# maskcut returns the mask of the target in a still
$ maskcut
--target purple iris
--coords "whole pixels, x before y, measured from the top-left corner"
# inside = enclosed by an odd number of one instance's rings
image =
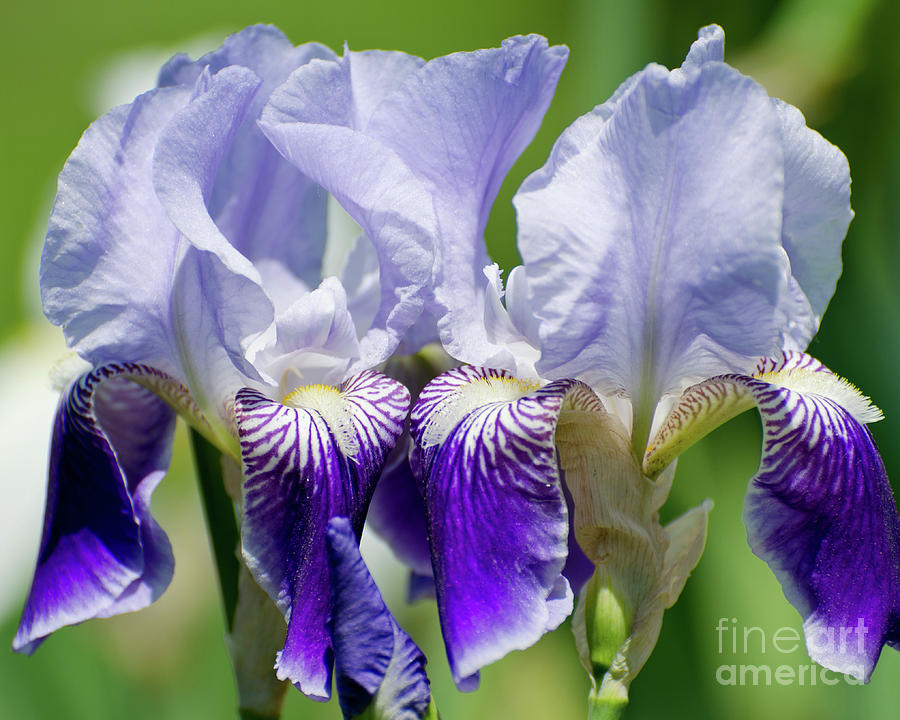
[[[229,489],[240,511],[242,560],[287,622],[285,645],[273,661],[278,679],[288,679],[312,698],[328,699],[335,665],[342,704],[349,718],[371,706],[388,717],[421,717],[430,703],[421,654],[392,620],[358,556],[357,541],[378,475],[403,432],[411,395],[400,382],[372,369],[437,337],[438,308],[452,301],[433,292],[435,250],[468,266],[485,256],[469,257],[473,243],[448,239],[481,234],[488,215],[483,199],[495,196],[502,178],[539,126],[567,55],[537,36],[512,38],[498,48],[425,61],[399,52],[334,52],[313,42],[296,48],[275,28],[256,25],[228,39],[220,49],[195,61],[177,55],[162,68],[158,87],[100,118],[87,130],[61,173],[42,260],[41,283],[45,312],[92,369],[69,385],[60,403],[53,436],[47,506],[37,568],[13,649],[28,654],[59,627],[144,607],[166,590],[174,562],[168,538],[150,514],[150,496],[167,469],[176,413],[242,471],[242,487]]]
[[[480,234],[488,217],[483,198],[495,195],[504,174],[533,135],[548,104],[567,53],[537,37],[511,39],[498,48],[425,61],[399,52],[346,52],[342,58],[316,43],[295,47],[276,29],[257,25],[229,38],[220,49],[195,61],[177,55],[162,68],[158,86],[92,124],[62,170],[42,260],[41,281],[45,312],[92,369],[66,388],[53,432],[47,505],[38,563],[13,649],[29,653],[61,626],[142,608],[162,594],[171,579],[174,558],[167,537],[150,513],[150,497],[169,463],[176,412],[242,470],[243,488],[232,493],[240,508],[243,561],[286,618],[288,635],[275,663],[277,674],[316,699],[329,698],[334,657],[345,711],[354,716],[371,700],[380,711],[419,718],[429,704],[421,654],[391,619],[359,559],[356,544],[378,474],[402,433],[410,397],[403,384],[373,370],[397,352],[410,352],[435,336],[434,252],[440,226],[461,234]],[[335,233],[334,209],[348,216],[356,234]]]
[[[627,701],[627,687],[654,647],[665,609],[674,603],[704,547],[708,503],[663,527],[656,512],[667,497],[678,453],[722,422],[750,406],[759,408],[765,433],[760,472],[750,481],[745,516],[751,548],[773,568],[789,600],[803,616],[810,657],[830,668],[867,680],[884,645],[900,643],[900,524],[885,470],[865,423],[881,418],[865,396],[802,352],[815,333],[840,273],[840,247],[851,218],[848,164],[842,153],[805,125],[802,115],[723,62],[724,32],[714,25],[701,30],[682,67],[671,71],[653,63],[624,82],[608,101],[574,122],[558,139],[545,166],[526,179],[515,198],[523,266],[511,272],[504,291],[496,266],[485,267],[481,290],[469,295],[467,316],[449,306],[442,320],[444,346],[459,360],[481,366],[450,370],[424,389],[411,414],[415,467],[420,469],[439,611],[454,677],[463,688],[476,684],[479,667],[532,643],[569,613],[585,579],[566,568],[572,531],[595,571],[581,593],[573,624],[584,663],[596,681],[595,697],[614,703]],[[445,264],[435,296],[470,288],[469,276]],[[565,489],[574,497],[572,517],[567,511]]]
[[[277,29],[262,26],[246,29],[197,62],[177,55],[160,71],[160,86],[102,117],[89,128],[63,169],[42,259],[41,284],[46,313],[93,369],[70,385],[61,402],[54,431],[45,526],[34,581],[13,646],[28,653],[58,627],[144,607],[163,592],[172,576],[173,556],[167,537],[150,514],[150,496],[168,465],[176,411],[244,472],[246,481],[234,499],[240,502],[243,559],[285,616],[292,620],[276,671],[314,697],[329,697],[333,639],[341,627],[329,624],[332,592],[324,535],[331,516],[348,516],[358,536],[377,475],[403,429],[410,395],[400,383],[369,369],[387,359],[420,312],[432,262],[431,240],[412,225],[371,225],[358,216],[364,234],[354,241],[338,278],[325,273],[328,193],[280,156],[258,128],[259,115],[272,90],[313,59],[335,61],[332,51],[314,43],[295,48]],[[369,212],[390,211],[403,203],[387,189],[371,200]]]

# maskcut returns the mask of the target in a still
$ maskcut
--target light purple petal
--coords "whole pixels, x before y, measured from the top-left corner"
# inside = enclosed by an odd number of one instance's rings
[[[153,151],[160,132],[175,113],[190,101],[190,88],[167,88],[140,95],[131,105],[115,108],[90,126],[63,168],[41,261],[41,289],[45,313],[52,322],[62,326],[68,343],[96,366],[125,358],[176,373],[178,364],[171,346],[169,319],[172,268],[178,263],[180,248],[176,230],[157,201],[151,180]]]
[[[224,404],[242,384],[238,370],[253,378],[257,374],[246,358],[247,349],[271,324],[272,310],[253,268],[223,239],[202,209],[203,197],[212,181],[222,149],[256,85],[255,75],[233,67],[212,78],[202,75],[196,87],[167,87],[143,94],[130,105],[112,111],[92,125],[64,168],[42,258],[41,282],[45,311],[52,321],[63,326],[68,341],[95,365],[122,360],[151,363],[188,385],[204,410],[214,409],[213,416],[222,415]],[[162,185],[177,197],[169,211],[193,236],[186,242],[158,200],[154,179],[154,163],[170,170]]]
[[[841,151],[805,125],[805,120],[799,110],[778,100],[772,101],[781,122],[782,141],[785,152],[784,220],[782,230],[782,243],[790,259],[792,276],[810,305],[811,327],[788,328],[788,335],[796,349],[805,349],[815,331],[832,295],[841,272],[841,245],[853,215],[850,205],[850,179],[848,161]]]
[[[359,236],[354,243],[341,270],[340,281],[348,294],[348,305],[358,336],[363,337],[373,323],[379,306],[381,294],[380,289],[378,256],[372,243],[364,236]]]
[[[197,82],[196,95],[189,104],[174,115],[161,134],[156,144],[153,169],[154,186],[161,203],[172,220],[188,241],[198,249],[217,254],[232,271],[243,274],[258,281],[258,275],[249,260],[233,248],[209,215],[206,202],[218,174],[221,162],[235,137],[261,82],[258,76],[246,68],[228,67],[214,75],[202,74]]]
[[[769,564],[781,583],[786,596],[803,617],[808,651],[814,661],[867,682],[884,644],[900,644],[900,521],[884,466],[868,429],[833,399],[823,394],[793,390],[752,377],[739,380],[753,394],[762,415],[764,432],[763,455],[759,471],[750,483],[744,514],[751,549]],[[831,373],[808,355],[788,354],[768,371],[775,373],[787,366],[802,367],[804,373]]]
[[[410,416],[410,427],[423,468],[428,528],[441,623],[453,677],[461,689],[475,689],[478,670],[514,649],[525,649],[561,622],[572,611],[572,593],[561,572],[566,561],[569,521],[556,458],[554,436],[561,405],[576,381],[558,381],[536,390],[504,373],[467,366],[442,374],[424,389]]]
[[[549,105],[568,54],[566,47],[549,47],[545,38],[533,36],[508,38],[499,48],[454,54],[432,60],[382,103],[368,124],[366,132],[394,150],[425,183],[433,196],[438,225],[436,274],[434,279],[435,313],[445,346],[455,358],[480,365],[493,351],[483,331],[482,318],[474,299],[483,286],[482,268],[489,263],[482,237],[493,202],[509,169],[534,136]]]
[[[377,135],[371,132],[370,124],[386,99],[408,83],[410,79],[425,65],[425,60],[402,52],[377,50],[357,52],[349,52],[349,48],[345,47],[344,60],[349,64],[352,99],[352,105],[349,109],[352,114],[352,119],[348,126],[367,133]]]
[[[803,350],[817,329],[841,271],[840,247],[853,214],[849,205],[850,183],[848,162],[842,152],[806,126],[804,116],[793,106],[773,98],[772,103],[780,118],[784,153],[784,198],[782,242],[791,262],[792,296],[788,296],[784,309],[787,319],[784,346]],[[722,62],[724,55],[724,33],[720,27],[712,25],[701,29],[685,61],[685,65],[701,65],[707,62]]]
[[[371,53],[362,58],[350,53],[338,62],[313,62],[297,70],[272,96],[260,124],[267,137],[291,163],[330,192],[361,227],[376,249],[379,260],[380,301],[371,328],[363,339],[363,357],[357,367],[370,367],[388,358],[404,333],[421,314],[424,288],[431,278],[434,221],[431,197],[423,185],[392,149],[368,137],[355,123],[367,121],[363,110],[356,106],[356,82],[352,74],[357,58],[365,68],[364,77],[373,76],[373,62],[385,62],[385,70],[400,72],[400,78],[391,78],[387,72],[381,74],[378,88],[386,91],[415,68],[415,63],[398,62],[394,53]],[[363,89],[362,108],[371,108],[373,88]]]
[[[684,62],[684,66],[698,66],[708,62],[722,62],[724,58],[724,51],[725,39],[724,32],[720,26],[710,25],[699,29],[698,38],[692,45]]]
[[[782,318],[777,310],[789,279],[788,261],[781,246],[783,163],[779,120],[765,91],[750,79],[719,62],[688,63],[673,73],[653,64],[631,79],[609,104],[584,117],[561,136],[546,166],[525,180],[515,199],[530,293],[541,323],[542,357],[537,370],[547,377],[581,376],[610,394],[623,389],[639,406],[653,408],[662,393],[727,369],[748,369],[756,358],[779,347]]]
[[[276,317],[277,340],[274,346],[257,355],[256,365],[278,383],[280,395],[284,395],[302,385],[318,383],[332,385],[339,383],[345,376],[349,365],[361,352],[355,326],[347,305],[347,298],[343,286],[335,277],[324,279],[318,288],[297,298],[291,305]]]
[[[327,542],[333,609],[331,628],[334,645],[336,681],[340,703],[345,718],[358,717],[370,707],[368,717],[386,720],[414,720],[422,718],[430,702],[429,682],[425,673],[426,658],[409,636],[398,625],[387,608],[360,554],[356,535],[349,519],[335,517],[328,523]]]
[[[209,213],[223,234],[236,249],[254,263],[266,259],[279,262],[310,287],[319,283],[325,240],[325,192],[283,159],[258,128],[257,121],[264,105],[272,91],[285,80],[292,71],[314,58],[334,59],[334,53],[322,45],[309,43],[296,47],[276,28],[258,24],[228,38],[221,48],[194,61],[183,55],[175,56],[161,71],[159,84],[194,84],[206,67],[213,74],[229,66],[240,66],[253,71],[260,78],[260,86],[250,102],[243,120],[221,162],[220,169],[208,198]]]
[[[235,377],[226,384],[219,373],[211,374],[207,368],[220,365],[222,350],[232,364],[246,376],[255,379],[259,377],[248,355],[250,348],[262,338],[274,320],[272,303],[262,288],[260,275],[250,262],[234,248],[216,226],[206,207],[206,201],[220,168],[220,164],[243,120],[260,82],[257,76],[245,68],[227,67],[212,77],[204,72],[197,81],[197,96],[170,121],[157,142],[153,171],[155,190],[169,217],[195,251],[190,257],[192,265],[183,271],[190,279],[175,289],[173,303],[177,306],[172,318],[176,340],[191,388],[201,399],[201,404],[213,404],[234,391]]]
[[[58,408],[51,447],[47,501],[42,538],[34,578],[13,647],[17,651],[31,654],[49,633],[63,626],[140,609],[151,603],[169,586],[174,564],[168,539],[150,513],[150,496],[169,465],[175,420],[174,412],[154,394],[127,378],[161,376],[158,371],[139,365],[106,365],[85,375],[69,387]]]
[[[475,361],[486,351],[480,304],[470,301],[482,287],[481,270],[487,262],[482,235],[490,208],[506,172],[533,136],[547,107],[568,52],[562,47],[548,48],[545,39],[532,36],[507,39],[501,48],[449,55],[424,64],[387,53],[349,53],[336,64],[313,63],[295,73],[274,95],[263,116],[262,128],[284,155],[328,189],[354,217],[378,248],[381,259],[382,308],[375,321],[376,328],[386,328],[392,344],[417,315],[395,308],[396,318],[389,323],[385,313],[395,306],[398,288],[419,296],[421,276],[423,254],[436,241],[437,261],[435,283],[438,304],[430,310],[437,318],[447,312],[444,341],[456,356]],[[397,233],[396,222],[404,226],[405,234]],[[397,257],[408,261],[397,267]],[[384,351],[383,338],[376,343]]]
[[[297,407],[287,407],[245,387],[236,396],[236,411],[244,471],[242,544],[245,559],[259,585],[271,596],[288,620],[287,639],[275,665],[279,679],[289,679],[306,694],[317,699],[329,698],[332,650],[327,622],[331,609],[325,534],[327,522],[333,516],[349,517],[359,531],[380,467],[400,436],[410,397],[404,386],[378,373],[365,372],[336,388],[311,387],[294,398]]]

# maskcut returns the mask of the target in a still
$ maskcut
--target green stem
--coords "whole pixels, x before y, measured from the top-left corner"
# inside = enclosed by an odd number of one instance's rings
[[[623,717],[627,704],[627,700],[620,697],[603,697],[603,693],[597,694],[591,692],[589,696],[589,720],[618,720]]]
[[[615,679],[611,673],[607,672],[603,677],[599,687],[594,686],[589,695],[589,720],[618,720],[623,717],[628,703],[628,689],[620,680]]]
[[[240,720],[279,720],[280,715],[270,715],[260,714],[251,710],[244,709],[240,709],[239,714]]]
[[[239,536],[233,503],[225,491],[221,452],[200,434],[191,428],[190,433],[204,513],[210,538],[210,542],[215,561],[225,616],[227,631],[232,632],[238,597],[238,585],[240,569],[236,553],[239,542]]]

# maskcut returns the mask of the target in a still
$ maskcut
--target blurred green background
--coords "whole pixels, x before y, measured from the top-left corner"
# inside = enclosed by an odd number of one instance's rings
[[[611,93],[620,81],[650,61],[678,66],[700,26],[716,21],[727,29],[727,60],[806,113],[808,123],[842,148],[850,160],[856,216],[844,246],[844,276],[811,352],[872,396],[888,418],[873,428],[890,474],[900,480],[900,387],[895,380],[900,350],[900,296],[897,240],[900,230],[900,4],[889,0],[766,0],[750,3],[587,0],[457,0],[453,2],[259,2],[162,0],[128,4],[111,0],[7,3],[0,54],[4,101],[0,121],[0,377],[4,408],[0,431],[6,467],[0,482],[0,639],[11,642],[35,554],[41,514],[44,460],[53,401],[45,374],[62,350],[57,333],[39,316],[36,263],[57,172],[89,122],[121,97],[135,75],[177,50],[200,51],[216,47],[225,35],[255,21],[273,22],[298,43],[316,39],[333,47],[402,49],[425,57],[495,45],[511,34],[537,32],[571,48],[571,57],[540,133],[508,176],[486,232],[491,253],[507,270],[516,263],[514,216],[509,200],[524,176],[541,165],[560,130]],[[746,546],[741,510],[744,489],[758,462],[759,421],[749,413],[717,432],[683,456],[666,516],[671,517],[709,497],[715,500],[707,550],[677,606],[667,613],[657,650],[633,686],[629,718],[793,718],[894,717],[900,695],[900,654],[887,649],[868,687],[855,687],[832,674],[787,684],[722,686],[716,678],[722,664],[810,667],[803,649],[783,654],[771,644],[779,627],[800,628],[800,619],[784,599],[774,577]],[[155,514],[172,537],[177,563],[174,585],[155,606],[138,614],[66,629],[50,639],[31,660],[0,650],[0,718],[232,718],[235,696],[223,640],[220,610],[186,443],[181,435],[171,473],[154,498]],[[428,656],[434,694],[445,718],[582,718],[588,683],[577,661],[567,624],[535,646],[484,670],[480,690],[467,696],[454,691],[444,658],[432,602],[405,607],[398,569],[378,546],[366,546],[391,606]],[[337,702],[319,706],[290,691],[284,718],[340,718]],[[720,649],[715,628],[722,617],[739,629],[735,646],[728,634]],[[744,647],[743,628],[760,628]]]

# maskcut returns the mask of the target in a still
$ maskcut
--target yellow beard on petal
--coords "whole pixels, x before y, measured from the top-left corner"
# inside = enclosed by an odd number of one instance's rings
[[[513,377],[503,377],[491,376],[476,378],[461,386],[440,405],[425,431],[422,440],[423,444],[427,446],[441,443],[463,417],[477,408],[494,403],[510,403],[540,388],[540,383]]]
[[[353,427],[352,415],[343,396],[338,388],[330,385],[318,384],[313,384],[298,388],[284,396],[281,401],[284,406],[300,409],[311,410],[318,412],[326,422],[338,445],[343,455],[350,458],[355,457],[359,449],[357,439]]]
[[[793,369],[754,374],[753,377],[796,392],[821,396],[832,400],[849,412],[856,420],[863,424],[880,421],[884,417],[880,409],[852,383],[839,375],[829,372],[816,371],[804,368],[791,368]]]

